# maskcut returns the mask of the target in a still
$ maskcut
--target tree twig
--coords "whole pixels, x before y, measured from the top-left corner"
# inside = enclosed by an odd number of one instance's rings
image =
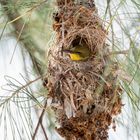
[[[42,125],[42,121],[45,111],[46,106],[47,108],[47,100],[44,105],[43,109],[38,121],[36,128],[32,137],[32,140],[35,140],[35,138],[39,128],[39,125],[43,126]],[[44,133],[45,135],[46,140],[48,140],[46,133]],[[45,132],[44,127],[42,127],[43,129],[42,128],[43,132]]]

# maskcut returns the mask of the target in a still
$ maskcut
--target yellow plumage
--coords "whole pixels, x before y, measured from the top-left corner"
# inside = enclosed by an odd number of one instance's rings
[[[81,44],[79,44],[67,50],[63,50],[64,52],[68,52],[70,56],[71,60],[76,61],[83,61],[87,60],[90,56],[91,54],[89,49],[86,45],[84,46]]]

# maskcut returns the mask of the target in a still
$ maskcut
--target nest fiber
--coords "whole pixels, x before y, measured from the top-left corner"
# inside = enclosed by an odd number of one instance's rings
[[[108,53],[110,49],[105,43],[107,35],[107,31],[103,28],[102,21],[98,16],[95,6],[91,8],[78,4],[75,4],[71,2],[68,2],[67,5],[59,5],[58,11],[54,15],[54,22],[53,27],[57,34],[56,38],[56,42],[51,47],[48,54],[48,66],[47,87],[49,92],[49,96],[52,100],[52,107],[56,113],[57,119],[60,124],[60,128],[56,128],[59,133],[68,140],[106,140],[108,137],[108,128],[112,121],[112,117],[120,113],[121,109],[121,101],[120,97],[121,93],[121,89],[119,86],[117,77],[115,73],[118,69],[118,64],[114,62]],[[90,50],[92,55],[87,61],[72,61],[67,53],[66,53],[61,50],[65,49],[69,49],[74,43],[80,43],[80,42],[84,43]]]

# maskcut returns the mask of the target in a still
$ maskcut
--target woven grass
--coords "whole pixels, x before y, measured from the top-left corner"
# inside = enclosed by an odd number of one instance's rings
[[[95,7],[91,8],[86,7],[81,5],[72,3],[68,3],[67,5],[61,7],[58,11],[54,16],[55,21],[54,22],[53,27],[57,34],[56,41],[50,49],[48,57],[49,62],[48,67],[48,75],[47,77],[48,81],[47,86],[49,93],[49,98],[52,98],[52,107],[55,111],[59,124],[60,122],[61,127],[57,129],[60,134],[68,140],[106,140],[108,137],[108,128],[112,121],[112,117],[120,113],[122,104],[121,101],[121,90],[117,77],[116,72],[119,68],[117,63],[113,61],[109,54],[108,56],[110,48],[105,43],[107,35],[107,31],[103,28],[102,21],[98,16],[97,11]],[[63,49],[67,49],[71,47],[74,43],[80,43],[80,42],[84,43],[90,50],[92,55],[87,61],[72,61],[67,53],[62,52]]]

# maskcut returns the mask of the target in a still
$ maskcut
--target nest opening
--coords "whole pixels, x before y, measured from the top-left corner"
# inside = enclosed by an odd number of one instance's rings
[[[74,40],[72,42],[72,46],[76,46],[83,43],[87,45],[84,38],[80,37],[81,36],[76,36]]]

